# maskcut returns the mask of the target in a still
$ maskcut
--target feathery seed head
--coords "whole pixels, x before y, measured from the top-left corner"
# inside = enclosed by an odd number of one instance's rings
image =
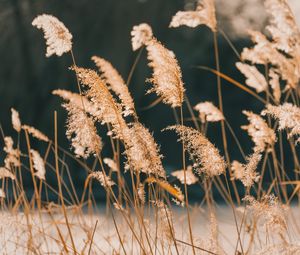
[[[11,108],[11,112],[12,114],[11,116],[13,128],[18,132],[22,131],[21,130],[21,122],[19,117],[19,113],[13,108]]]
[[[155,39],[151,39],[148,43],[146,48],[148,53],[149,66],[153,69],[152,78],[148,80],[153,84],[153,88],[148,91],[147,93],[154,92],[162,98],[163,102],[171,106],[172,108],[179,107],[182,105],[184,98],[184,85],[182,79],[182,75],[180,67],[173,52],[165,48],[160,42]]]
[[[113,129],[112,130],[114,137],[124,139],[124,134],[128,128],[126,123],[122,116],[122,107],[115,101],[104,82],[95,71],[88,69],[76,67],[71,68],[76,72],[80,82],[87,88],[85,94],[91,101],[97,110],[97,115],[95,118],[103,124],[111,124]]]
[[[113,159],[108,158],[104,158],[103,161],[113,172],[118,172],[119,170],[119,169],[116,163]]]
[[[186,184],[189,185],[195,184],[199,179],[194,174],[192,170],[192,166],[188,166],[186,170]],[[175,177],[183,184],[184,184],[184,170],[178,170],[171,173],[171,175]]]
[[[177,27],[182,26],[184,25],[189,27],[193,27],[193,28],[203,24],[207,26],[214,32],[216,32],[217,28],[217,23],[215,15],[215,11],[214,0],[203,0],[201,1],[199,0],[195,11],[180,11],[175,14],[172,18],[172,20],[169,26],[170,27]]]
[[[101,171],[96,171],[89,174],[89,178],[93,178],[97,179],[104,188],[109,188],[114,185],[115,185],[115,182],[111,180],[109,176],[108,176],[104,173]]]
[[[109,87],[109,89],[115,93],[119,98],[121,100],[121,104],[123,108],[123,114],[125,117],[129,115],[135,115],[135,109],[133,100],[127,86],[124,81],[120,74],[118,72],[111,64],[111,63],[102,58],[93,55],[92,59],[95,63],[99,70],[103,79]]]
[[[278,130],[288,129],[287,130],[289,138],[296,135],[297,139],[296,143],[300,142],[300,108],[290,103],[285,103],[279,106],[267,105],[266,109],[262,111],[261,115],[269,115],[279,121],[279,125]]]
[[[8,136],[4,138],[4,141],[5,145],[3,149],[6,154],[7,154],[4,160],[5,168],[11,170],[12,167],[19,167],[21,166],[20,157],[20,153],[19,149],[14,149],[13,146],[13,139],[10,137]]]
[[[35,138],[42,141],[47,142],[49,142],[50,141],[48,137],[40,131],[35,128],[31,126],[26,125],[22,125],[22,129],[25,131],[26,131]]]
[[[237,161],[233,161],[231,167],[232,172],[233,174],[233,178],[241,181],[245,187],[250,188],[254,183],[258,181],[260,177],[258,173],[256,171],[258,165],[261,159],[261,154],[258,153],[260,152],[254,152],[251,156],[246,158],[247,162],[246,164],[241,164],[241,163]]]
[[[32,25],[38,28],[43,30],[45,39],[46,39],[47,49],[46,57],[50,57],[51,55],[56,54],[57,56],[61,56],[64,53],[71,51],[72,47],[72,35],[62,22],[60,21],[55,17],[51,15],[45,14],[43,14],[38,16],[33,20]]]
[[[73,103],[69,102],[62,105],[68,112],[67,129],[66,133],[67,137],[71,140],[76,156],[86,158],[92,153],[96,155],[101,151],[102,147],[102,142],[100,137],[98,136],[96,128],[92,119],[86,115],[86,113],[80,108],[79,108]]]
[[[31,149],[30,151],[32,156],[33,166],[33,168],[37,171],[33,174],[36,176],[40,179],[43,180],[45,180],[45,172],[46,174],[45,164],[43,159],[40,155],[38,151]]]
[[[246,130],[251,137],[255,145],[254,150],[255,151],[263,152],[263,151],[269,147],[274,145],[274,144],[277,140],[276,135],[273,129],[270,128],[264,119],[258,115],[253,113],[254,112],[247,111],[243,111],[250,123],[249,125],[244,125],[240,127],[245,130]]]
[[[178,141],[182,141],[185,145],[187,151],[189,152],[191,160],[194,160],[194,164],[193,166],[197,172],[199,174],[203,173],[210,177],[216,176],[224,173],[226,169],[226,164],[224,160],[220,155],[218,150],[202,133],[195,129],[188,127],[180,125],[171,126],[165,129],[167,130],[174,130],[180,137]]]
[[[266,81],[264,76],[259,72],[255,66],[250,65],[239,62],[237,62],[236,65],[237,68],[244,74],[247,79],[246,78],[246,83],[248,86],[253,88],[259,93],[266,90],[268,85]]]
[[[83,110],[90,115],[95,118],[99,115],[99,111],[95,105],[91,102],[84,96],[82,96],[79,94],[70,92],[70,91],[59,89],[55,90],[53,90],[51,94],[59,96],[63,99],[68,102],[70,102],[75,105],[76,105],[76,107],[81,109]]]
[[[149,40],[151,40],[153,36],[152,29],[149,25],[145,23],[141,23],[141,24],[134,26],[131,32],[132,40],[131,38],[132,43],[132,47],[134,51],[135,51],[144,45],[146,45],[147,44]]]
[[[207,102],[198,103],[194,108],[195,110],[199,112],[199,117],[202,123],[209,122],[217,122],[225,119],[221,111],[215,106],[210,102],[206,101]]]
[[[127,147],[125,152],[128,160],[127,164],[127,168],[131,167],[137,172],[141,171],[142,172],[165,178],[166,174],[161,161],[162,155],[159,154],[159,149],[153,137],[147,128],[145,128],[141,123],[136,122],[132,126],[128,131],[130,132],[126,136],[125,142]]]
[[[294,16],[290,9],[286,0],[265,0],[265,5],[267,12],[269,12],[271,16],[271,24],[267,28],[271,34],[274,41],[274,44],[276,48],[283,51],[287,53],[293,54],[299,48],[300,36],[299,32],[298,27],[294,18]]]
[[[277,50],[273,43],[268,40],[265,35],[259,32],[255,31],[249,31],[253,42],[256,43],[254,47],[250,49],[248,48],[244,48],[242,54],[241,53],[242,60],[247,60],[255,64],[272,64],[274,69],[280,75],[282,79],[286,81],[286,88],[296,88],[300,77],[300,73],[298,61],[298,57],[294,58],[288,57],[283,54]],[[247,70],[244,71],[247,72]]]

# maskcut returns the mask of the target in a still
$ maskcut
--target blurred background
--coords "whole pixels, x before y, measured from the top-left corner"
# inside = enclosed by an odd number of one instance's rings
[[[90,56],[97,55],[110,61],[126,81],[138,53],[131,50],[130,31],[134,25],[145,22],[150,24],[156,37],[168,48],[174,51],[181,67],[188,97],[193,105],[201,101],[211,101],[217,105],[216,77],[209,72],[195,68],[197,66],[215,67],[212,32],[204,26],[194,29],[183,27],[176,29],[168,28],[172,16],[179,10],[193,9],[196,1],[188,0],[65,0],[0,0],[0,30],[1,34],[0,45],[1,66],[0,71],[0,122],[5,135],[16,136],[11,126],[11,106],[19,111],[22,122],[34,126],[53,139],[53,112],[58,110],[59,143],[64,149],[69,149],[70,145],[65,136],[65,127],[66,113],[60,106],[61,100],[51,94],[52,90],[60,88],[77,92],[75,74],[67,68],[72,64],[70,54],[65,54],[61,57],[45,57],[46,47],[42,32],[31,26],[31,22],[38,14],[47,13],[58,17],[69,29],[73,36],[73,50],[78,66],[94,68]],[[161,145],[161,151],[164,156],[163,163],[169,172],[181,167],[180,145],[176,144],[176,136],[160,130],[175,122],[172,111],[168,106],[160,104],[150,109],[144,109],[156,99],[156,95],[145,95],[145,91],[151,86],[144,81],[151,76],[151,71],[147,66],[145,50],[141,55],[129,86],[131,92],[135,100],[136,107],[142,123],[153,132],[157,143]],[[217,16],[220,28],[239,52],[246,46],[252,45],[247,35],[247,29],[263,30],[267,22],[267,16],[261,0],[216,0]],[[239,127],[248,122],[241,112],[244,108],[259,113],[263,105],[254,98],[223,80],[222,85],[225,116],[232,126],[246,153],[251,153],[252,142],[244,130]],[[235,69],[235,62],[239,60],[223,35],[219,32],[218,39],[220,53],[221,71],[244,84],[244,77]],[[208,136],[217,147],[222,151],[221,130],[219,124],[210,124]],[[71,162],[70,172],[74,174],[79,190],[85,175],[79,166],[73,166]],[[242,160],[238,149],[229,133],[229,148],[232,160]],[[291,5],[295,13],[299,13],[300,1],[290,0]],[[104,156],[109,156],[109,150],[104,150]],[[1,150],[1,163],[4,156]],[[4,146],[1,138],[0,147]],[[40,148],[38,142],[35,147]]]

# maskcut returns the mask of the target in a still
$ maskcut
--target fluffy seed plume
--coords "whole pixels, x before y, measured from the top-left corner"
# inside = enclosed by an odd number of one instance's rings
[[[240,72],[244,74],[247,79],[246,78],[246,83],[248,86],[253,88],[259,93],[266,90],[268,85],[266,81],[264,76],[259,72],[255,66],[253,66],[239,62],[238,63],[237,61],[236,66],[240,71]]]
[[[290,8],[289,7],[287,1],[277,0],[266,0],[265,3],[266,10],[271,14],[271,24],[267,28],[271,34],[275,44],[276,48],[285,52],[293,55],[296,48],[300,41],[300,36],[299,32],[298,27],[295,20]]]
[[[216,19],[215,12],[214,0],[203,0],[201,1],[199,0],[195,11],[180,11],[176,13],[173,17],[169,27],[178,27],[184,25],[190,27],[196,27],[203,24],[207,26],[214,32],[216,32],[217,28],[217,23]]]
[[[104,188],[108,188],[116,184],[115,183],[115,182],[111,180],[109,176],[108,176],[104,173],[101,171],[96,171],[94,172],[90,174],[89,173],[89,178],[93,178],[97,179]]]
[[[220,155],[218,150],[203,134],[196,130],[192,128],[180,125],[171,126],[165,129],[167,130],[174,130],[180,137],[178,141],[182,141],[190,155],[190,157],[194,162],[193,166],[199,175],[203,173],[210,177],[211,177],[225,173],[226,165],[224,159]]]
[[[113,159],[108,158],[104,158],[103,161],[113,172],[118,172],[119,170],[117,169],[119,169],[116,163]]]
[[[40,155],[38,151],[31,149],[30,151],[32,156],[33,166],[33,168],[37,171],[33,174],[36,176],[40,179],[43,180],[45,180],[45,172],[46,174],[45,164],[43,159]]]
[[[297,58],[289,58],[280,52],[274,47],[273,43],[268,40],[265,35],[259,32],[255,31],[248,31],[255,45],[252,49],[244,48],[241,55],[242,59],[250,61],[254,64],[272,64],[275,71],[280,74],[282,79],[286,81],[286,89],[292,88],[296,88],[300,77],[298,62]]]
[[[21,130],[21,121],[19,117],[19,113],[13,108],[11,108],[11,112],[12,114],[11,116],[13,128],[18,132],[22,131]]]
[[[31,126],[26,125],[22,125],[22,129],[25,131],[26,131],[31,135],[37,139],[45,142],[49,142],[49,138],[44,134],[42,132]]]
[[[217,122],[225,119],[222,113],[217,107],[213,105],[213,103],[207,101],[207,102],[198,103],[194,108],[195,110],[199,112],[199,117],[202,123],[209,122]]]
[[[111,63],[102,58],[93,55],[92,59],[95,63],[97,67],[98,67],[101,74],[101,76],[106,82],[109,87],[109,89],[115,93],[119,98],[121,100],[121,104],[123,108],[123,115],[126,116],[131,115],[135,115],[135,109],[133,100],[127,86],[124,81],[120,74],[118,72],[111,64]]]
[[[74,67],[73,69],[75,70],[80,81],[87,89],[85,92],[87,98],[91,100],[91,101],[97,109],[97,115],[95,118],[103,124],[111,124],[113,129],[112,130],[114,136],[119,138],[124,139],[124,133],[128,128],[126,123],[122,116],[122,107],[115,101],[104,82],[98,75],[95,71],[89,69]]]
[[[9,179],[15,180],[15,175],[8,170],[8,169],[4,167],[0,167],[0,179],[7,178],[11,178]]]
[[[192,170],[192,166],[188,166],[186,170],[186,184],[189,185],[195,184],[199,179],[194,174]],[[171,173],[171,175],[175,177],[183,184],[184,184],[184,170],[178,170]]]
[[[182,74],[174,53],[166,48],[159,42],[155,39],[150,40],[146,47],[148,54],[149,65],[153,70],[152,78],[148,80],[153,84],[153,88],[148,91],[147,93],[154,92],[160,97],[164,103],[169,105],[174,108],[182,105],[184,98],[184,85],[182,79]]]
[[[250,123],[249,125],[245,125],[241,126],[241,128],[247,131],[249,135],[252,139],[255,145],[254,150],[254,151],[258,151],[261,152],[270,147],[271,146],[273,146],[277,139],[274,130],[270,128],[264,119],[258,115],[253,113],[254,112],[247,111],[243,111]]]
[[[162,155],[160,155],[158,146],[155,141],[153,137],[147,128],[145,128],[141,123],[135,122],[132,126],[128,131],[130,132],[126,136],[125,142],[127,147],[125,152],[128,160],[126,168],[133,168],[137,172],[142,172],[165,178],[166,174],[161,161]]]
[[[144,45],[146,45],[148,41],[152,39],[153,35],[152,29],[149,25],[145,23],[141,23],[141,24],[134,26],[131,32],[132,39],[131,37],[132,47],[134,51],[135,51]]]
[[[288,137],[296,136],[297,138],[296,143],[300,143],[300,108],[290,103],[285,103],[279,106],[267,105],[266,109],[262,111],[262,115],[269,115],[275,119],[279,121],[279,125],[278,130],[280,130],[287,129],[288,135]]]
[[[96,117],[98,116],[97,107],[90,102],[86,97],[82,96],[79,94],[68,91],[66,90],[58,89],[51,92],[53,93],[51,94],[59,96],[65,100],[70,102],[75,105],[76,105],[76,107],[81,109],[85,111],[89,114],[94,117]]]
[[[46,57],[50,57],[51,55],[56,54],[57,56],[61,56],[64,53],[71,51],[72,47],[72,35],[62,22],[52,15],[43,14],[38,16],[33,20],[32,25],[38,28],[43,30],[45,39],[46,39],[47,48]]]
[[[94,122],[91,118],[87,116],[85,112],[74,104],[70,102],[62,105],[68,112],[67,129],[66,133],[67,137],[71,140],[76,156],[86,158],[91,154],[98,155],[102,148],[102,143],[101,139],[98,135]]]
[[[21,166],[20,159],[20,152],[18,149],[14,149],[13,146],[13,139],[10,137],[8,136],[4,138],[5,145],[3,149],[6,154],[7,154],[4,160],[5,168],[11,170],[13,166],[14,167],[19,167]]]
[[[256,152],[251,155],[251,156],[246,158],[247,162],[246,164],[243,164],[237,161],[233,161],[231,167],[233,179],[236,179],[241,181],[245,187],[250,188],[254,183],[258,181],[260,177],[258,173],[256,171],[258,165],[261,159],[261,155],[257,152]]]

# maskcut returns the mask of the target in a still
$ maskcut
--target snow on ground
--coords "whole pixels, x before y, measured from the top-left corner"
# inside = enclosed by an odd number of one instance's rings
[[[71,251],[72,247],[64,217],[62,213],[53,213],[50,215],[47,213],[35,213],[29,217],[20,212],[13,215],[7,212],[1,212],[0,216],[1,220],[0,225],[0,254],[28,254],[28,247],[32,247],[32,254],[66,254],[60,240],[60,234],[66,241],[68,250]],[[76,248],[80,254],[89,254],[89,250],[94,229],[96,228],[93,239],[93,243],[90,254],[123,254],[119,239],[116,233],[112,217],[106,217],[105,212],[89,214],[70,210],[68,214],[69,223]],[[237,228],[234,219],[231,207],[222,206],[217,208],[216,212],[216,216],[218,224],[218,234],[220,244],[226,254],[234,254],[238,241]],[[204,247],[208,247],[207,238],[211,236],[208,211],[198,208],[194,208],[191,212],[192,229],[193,233],[195,246]],[[141,254],[141,251],[129,227],[124,221],[122,214],[118,211],[114,211],[114,215],[116,219],[121,239],[128,254]],[[173,213],[174,223],[175,227],[176,239],[190,243],[186,214],[185,209],[176,209]],[[288,213],[289,225],[288,242],[294,245],[300,241],[292,236],[299,236],[298,228],[300,223],[297,219],[299,215],[299,208],[294,208]],[[273,248],[275,243],[279,245],[278,240],[272,239],[268,240],[264,231],[260,229],[259,234],[260,240],[255,240],[252,252],[249,254],[257,254],[256,252],[265,248],[269,245]],[[155,236],[155,218],[151,216],[150,225],[145,220],[145,225],[150,226],[150,239],[154,240]],[[191,249],[188,245],[178,242],[178,248],[181,254],[191,254]],[[242,234],[241,240],[246,248],[249,241],[250,235]],[[236,211],[236,215],[239,227],[243,216],[242,212]],[[167,240],[160,237],[158,240],[158,250],[161,250],[162,245]],[[136,219],[132,218],[132,221],[136,228],[136,233],[141,234],[138,228],[139,224]],[[172,251],[165,250],[166,254],[176,254],[174,245],[172,245]],[[197,250],[198,254],[207,254]],[[272,252],[271,254],[280,254],[281,252]],[[247,219],[246,228],[249,227]],[[294,247],[300,251],[299,246]],[[267,254],[264,250],[262,254]],[[241,232],[245,233],[245,229]],[[272,251],[268,248],[268,252]],[[159,252],[156,254],[163,254]],[[296,252],[293,254],[300,254]]]

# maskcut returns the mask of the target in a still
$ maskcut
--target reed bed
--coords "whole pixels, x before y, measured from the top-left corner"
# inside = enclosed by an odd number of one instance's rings
[[[2,129],[4,161],[0,170],[1,187],[0,192],[1,216],[0,229],[0,254],[218,254],[300,254],[300,235],[298,198],[300,185],[299,176],[300,110],[299,106],[300,50],[300,34],[292,12],[285,0],[264,0],[265,7],[270,16],[266,35],[258,31],[248,31],[254,46],[242,50],[235,67],[245,76],[245,82],[239,82],[220,71],[218,40],[219,29],[213,0],[200,0],[192,11],[178,11],[170,20],[170,28],[185,26],[192,28],[207,26],[213,35],[215,67],[199,66],[195,67],[216,74],[215,92],[219,101],[213,102],[205,101],[192,105],[189,100],[189,92],[184,83],[181,70],[175,54],[156,38],[149,24],[144,23],[134,26],[131,33],[133,51],[137,51],[137,58],[141,57],[141,51],[146,51],[148,63],[153,75],[145,81],[151,85],[147,92],[156,94],[157,99],[151,106],[161,103],[172,109],[170,113],[174,115],[174,122],[162,130],[165,134],[175,133],[182,148],[182,168],[167,174],[163,162],[163,157],[149,127],[141,123],[128,85],[130,77],[126,82],[109,61],[98,56],[91,56],[95,69],[78,66],[73,51],[73,36],[60,20],[49,14],[38,15],[31,24],[43,32],[46,42],[46,56],[69,54],[71,59],[70,68],[77,80],[72,91],[57,89],[51,93],[62,99],[62,106],[67,112],[66,135],[71,145],[71,151],[59,146],[58,136],[57,111],[53,115],[53,136],[49,137],[34,127],[24,123],[17,110],[11,109],[12,128],[16,131],[14,137],[6,136]],[[263,112],[252,112],[250,108],[243,111],[248,123],[241,123],[241,127],[253,142],[252,152],[247,156],[223,111],[222,80],[231,85],[239,88],[265,106]],[[74,161],[86,179],[83,187],[77,187],[68,165],[69,161]],[[222,148],[216,148],[207,132],[211,125],[219,126],[222,137]],[[228,149],[228,139],[233,139],[243,158],[242,162],[232,159]],[[199,203],[191,203],[189,192],[194,185],[201,187],[205,195],[195,198]],[[100,207],[95,194],[105,192],[106,204]],[[112,153],[109,158],[102,155],[103,146],[109,146]],[[24,185],[24,177],[32,183],[32,194],[27,191]],[[222,202],[215,201],[216,193],[222,197]],[[82,196],[78,196],[77,189],[82,189]],[[175,185],[171,178],[176,178],[179,184]],[[243,186],[242,192],[236,185]],[[131,76],[137,61],[131,71]]]

